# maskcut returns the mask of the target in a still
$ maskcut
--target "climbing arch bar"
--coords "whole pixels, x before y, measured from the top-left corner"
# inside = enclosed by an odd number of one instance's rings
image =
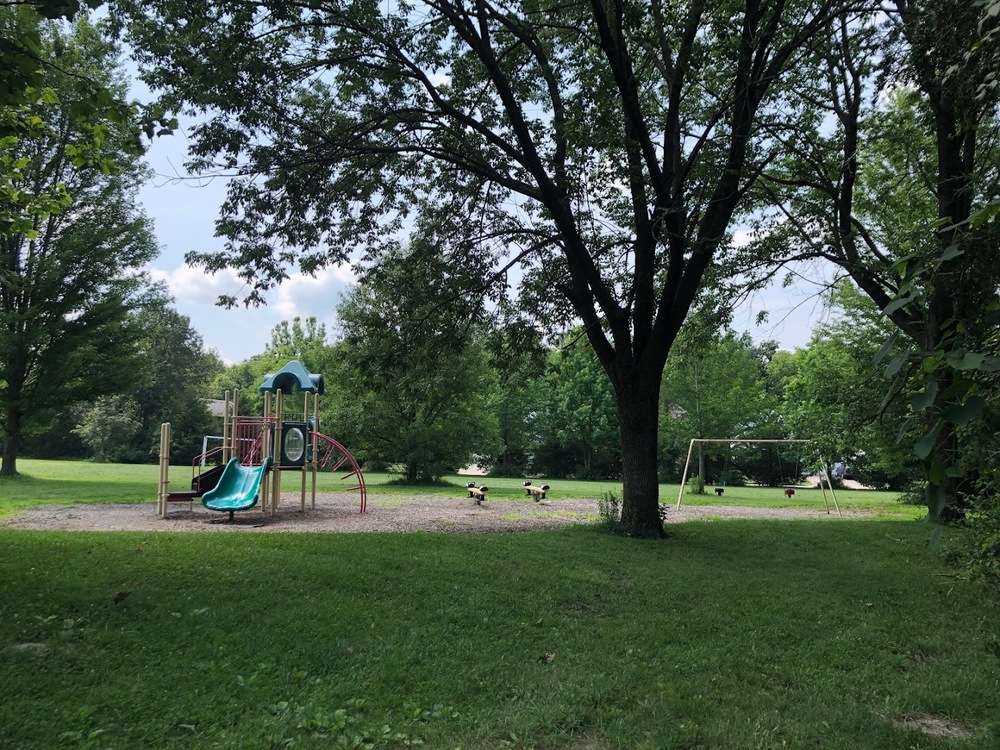
[[[735,443],[748,444],[808,444],[814,441],[807,439],[705,439],[693,438],[690,442],[675,509],[680,510],[694,446],[698,443],[722,443],[731,444]],[[829,515],[830,510],[823,481],[824,475],[839,517],[843,516],[829,475],[825,471],[820,473],[820,487],[823,493],[824,504]],[[825,467],[829,465],[825,457],[820,457]]]

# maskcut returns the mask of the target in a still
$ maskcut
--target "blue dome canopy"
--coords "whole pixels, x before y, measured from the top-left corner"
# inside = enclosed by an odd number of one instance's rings
[[[291,393],[296,385],[300,391],[321,395],[326,393],[322,374],[310,374],[298,360],[292,360],[283,367],[276,373],[270,373],[266,375],[259,389],[260,392],[275,392],[280,390],[284,393]]]

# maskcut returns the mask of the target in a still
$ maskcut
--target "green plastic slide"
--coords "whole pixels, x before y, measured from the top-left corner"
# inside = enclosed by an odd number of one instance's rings
[[[252,508],[257,503],[261,484],[264,476],[271,467],[272,458],[267,456],[262,465],[254,467],[245,467],[241,465],[238,458],[234,457],[227,464],[216,486],[202,496],[202,504],[210,510],[229,512],[232,521],[235,511]]]

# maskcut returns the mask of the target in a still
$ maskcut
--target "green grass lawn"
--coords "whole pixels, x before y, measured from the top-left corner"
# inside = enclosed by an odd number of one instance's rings
[[[667,541],[635,541],[607,535],[592,527],[514,534],[214,534],[0,531],[0,747],[381,748],[812,748],[995,748],[1000,746],[998,603],[977,586],[956,578],[926,543],[930,531],[924,523],[875,515],[864,520],[708,521],[672,526]],[[2,506],[73,500],[152,501],[157,468],[25,461],[21,467],[34,476],[0,483]],[[773,490],[751,488],[725,500],[776,502]],[[862,492],[878,513],[909,507]],[[554,488],[580,496],[589,485],[552,482]],[[372,477],[373,492],[381,492],[383,478]]]
[[[23,476],[0,483],[0,519],[21,508],[44,503],[103,502],[155,502],[158,477],[158,466],[97,464],[86,462],[21,459],[18,464]],[[447,477],[438,485],[408,485],[399,483],[398,476],[384,473],[369,473],[364,476],[370,494],[409,496],[417,494],[462,494],[467,481],[489,485],[492,498],[526,498],[521,479],[459,476]],[[709,487],[707,495],[684,494],[683,504],[700,505],[748,505],[782,507],[825,508],[820,490],[800,487],[792,499],[784,497],[783,488],[729,487],[721,499]],[[901,505],[897,493],[862,490],[837,490],[837,498],[842,510],[867,511],[879,517],[914,518],[924,514],[923,507]],[[608,492],[621,496],[621,483],[613,481],[539,480],[532,482],[537,485],[546,481],[552,485],[551,498],[555,501],[562,497],[599,499]],[[338,491],[351,486],[354,477],[342,482],[339,474],[320,473],[318,481],[318,491]],[[192,473],[189,466],[171,466],[171,486],[186,487]],[[679,487],[675,484],[660,485],[661,503],[672,506],[676,504]],[[287,472],[284,488],[291,492],[296,485]],[[833,503],[828,492],[828,501],[832,511]]]
[[[0,747],[400,748],[420,745],[433,748],[995,748],[999,744],[997,607],[974,586],[954,578],[925,544],[927,527],[911,521],[825,521],[707,521],[674,528],[667,542],[643,542],[604,535],[591,528],[501,535],[381,534],[355,535],[280,535],[0,531]],[[956,735],[932,737],[917,726]]]

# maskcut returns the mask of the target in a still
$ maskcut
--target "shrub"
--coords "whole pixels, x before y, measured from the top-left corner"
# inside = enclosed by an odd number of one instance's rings
[[[1000,497],[993,488],[989,487],[979,495],[965,521],[968,533],[957,556],[957,561],[973,578],[981,580],[1000,591]]]
[[[604,491],[598,502],[598,512],[601,520],[601,524],[607,531],[616,532],[620,529],[621,507],[620,501],[616,493],[612,491]]]

